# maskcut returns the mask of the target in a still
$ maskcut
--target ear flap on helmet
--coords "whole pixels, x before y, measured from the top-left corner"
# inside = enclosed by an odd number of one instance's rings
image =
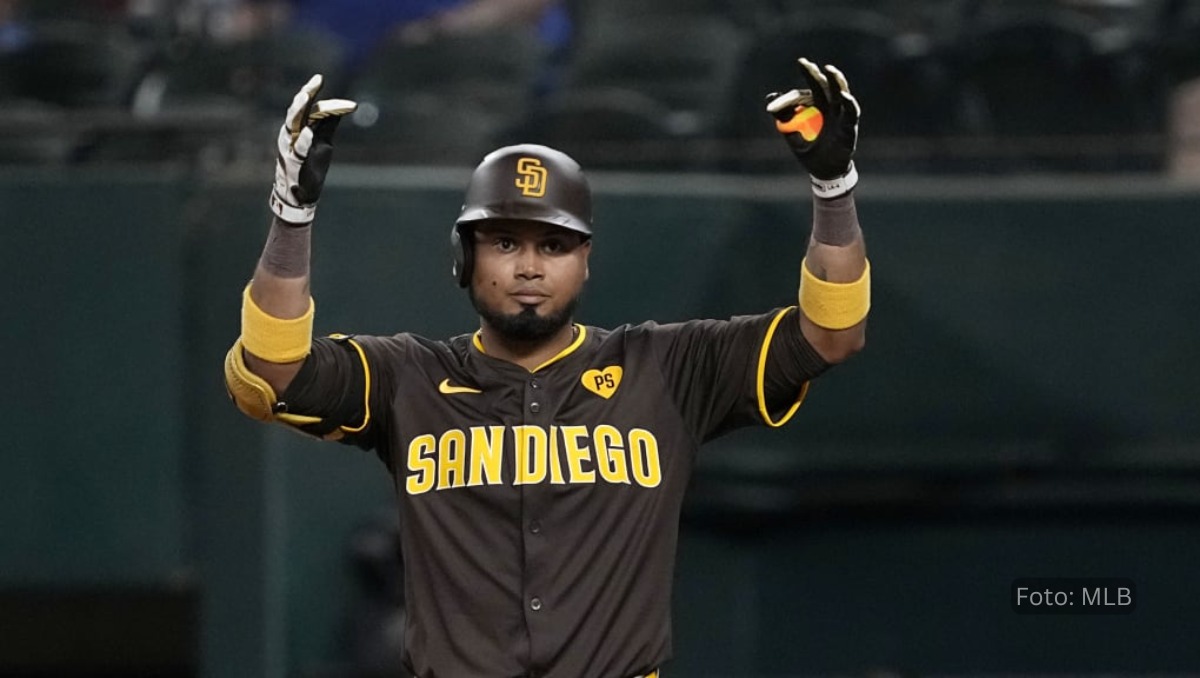
[[[469,285],[473,268],[473,236],[470,226],[466,224],[457,224],[452,227],[450,238],[453,258],[452,273],[458,285],[464,288]]]

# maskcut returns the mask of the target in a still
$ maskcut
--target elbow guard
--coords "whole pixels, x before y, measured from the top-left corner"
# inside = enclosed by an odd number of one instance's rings
[[[286,412],[286,405],[280,401],[273,387],[264,379],[250,370],[245,363],[243,353],[243,341],[240,337],[227,353],[224,365],[224,374],[227,393],[241,412],[257,421],[281,423],[303,434],[325,440],[338,440],[348,433],[362,432],[369,421],[369,407],[364,399],[363,406],[366,411],[361,424],[356,427],[342,426],[327,422],[321,417]],[[369,389],[369,378],[364,370],[364,391]],[[365,359],[360,348],[356,347],[362,357],[365,369]]]
[[[243,340],[239,338],[227,354],[224,365],[224,373],[227,392],[240,411],[252,418],[260,421],[269,422],[275,420],[275,410],[278,399],[273,387],[264,379],[250,371],[245,363],[243,355]]]
[[[283,414],[276,391],[268,382],[247,367],[244,360],[243,349],[262,359],[274,362],[285,363],[304,359],[311,351],[314,304],[310,297],[308,310],[303,316],[292,319],[275,318],[259,308],[252,298],[248,284],[243,291],[241,335],[226,356],[224,371],[227,391],[239,410],[254,419],[266,422],[281,420],[296,427],[320,421],[320,418]]]

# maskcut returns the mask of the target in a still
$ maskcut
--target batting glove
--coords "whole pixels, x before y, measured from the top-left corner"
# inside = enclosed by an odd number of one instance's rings
[[[814,192],[818,197],[831,198],[848,193],[856,184],[859,177],[852,161],[857,142],[860,106],[850,91],[845,75],[832,65],[826,65],[823,70],[807,59],[799,58],[806,87],[768,95],[766,110],[774,116],[777,130],[783,135],[793,152],[810,174]]]
[[[340,99],[314,100],[323,83],[322,75],[313,76],[294,97],[277,140],[277,161],[273,188],[269,202],[270,208],[283,221],[299,225],[311,223],[314,219],[316,206],[332,159],[332,138],[341,117],[357,109],[357,102]]]

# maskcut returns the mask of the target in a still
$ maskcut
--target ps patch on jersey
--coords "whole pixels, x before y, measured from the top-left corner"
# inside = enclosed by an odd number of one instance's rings
[[[581,376],[581,384],[588,390],[606,399],[612,398],[620,384],[623,374],[622,366],[607,366],[604,370],[592,369],[585,371]]]

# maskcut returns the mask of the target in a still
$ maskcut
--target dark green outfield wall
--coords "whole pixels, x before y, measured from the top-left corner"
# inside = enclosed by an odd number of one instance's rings
[[[1146,183],[871,182],[860,188],[860,217],[868,234],[875,293],[867,352],[818,382],[794,422],[781,431],[739,431],[705,452],[683,526],[676,601],[676,677],[859,672],[881,666],[924,672],[1183,671],[1200,667],[1192,632],[1200,625],[1200,590],[1193,565],[1200,559],[1200,266],[1200,194]],[[222,393],[220,360],[237,333],[239,295],[256,261],[267,221],[262,177],[216,181],[181,177],[10,174],[0,175],[0,266],[6,389],[0,389],[6,434],[0,464],[0,590],[92,591],[117,587],[193,593],[199,601],[195,656],[204,676],[310,676],[344,658],[339,626],[356,593],[345,550],[352,528],[391,509],[390,481],[372,455],[254,424],[238,415]],[[582,321],[600,325],[746,313],[792,303],[810,210],[802,181],[597,175],[597,236]],[[466,173],[340,168],[321,206],[314,264],[318,332],[457,334],[475,323],[465,297],[449,280],[446,242]],[[1136,579],[1141,597],[1136,614],[1122,617],[1019,617],[1008,608],[1008,587],[1017,576],[1122,576]],[[69,640],[75,619],[63,619],[58,630]]]

